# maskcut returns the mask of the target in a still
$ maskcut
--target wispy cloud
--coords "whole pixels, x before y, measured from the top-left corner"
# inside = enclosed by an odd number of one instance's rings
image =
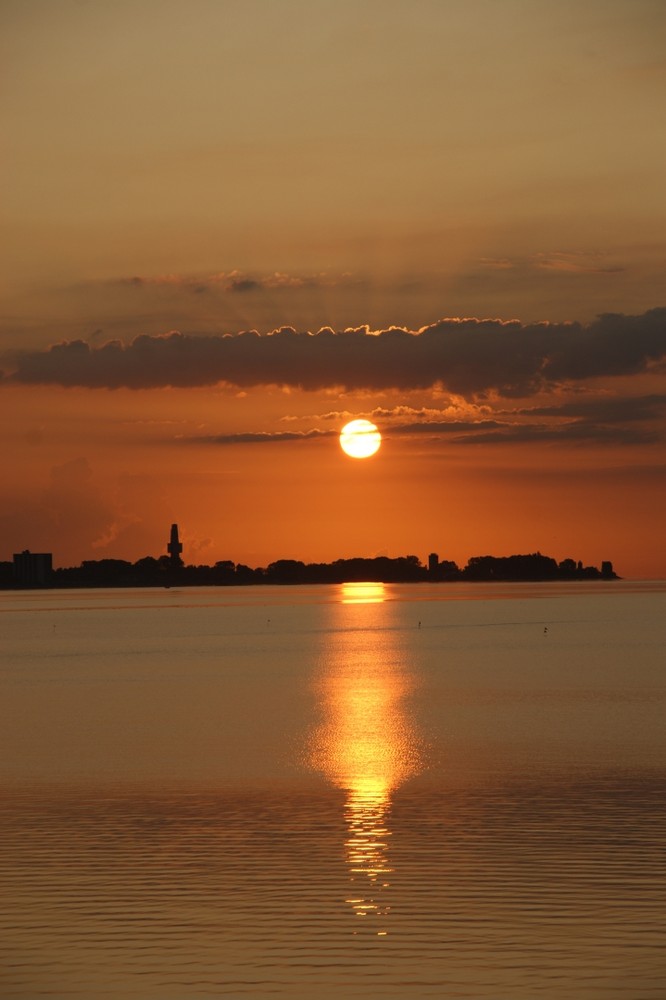
[[[113,279],[102,284],[123,287],[144,291],[161,288],[199,294],[209,292],[239,294],[267,291],[288,291],[324,288],[357,287],[363,284],[363,279],[349,272],[341,273],[319,272],[296,274],[277,271],[262,274],[234,269],[230,271],[203,275],[174,274],[170,273],[157,275],[134,275]]]
[[[625,265],[611,258],[608,253],[590,250],[554,250],[552,251],[541,251],[526,257],[482,257],[478,262],[481,268],[492,271],[519,271],[523,274],[530,272],[545,271],[584,275],[603,274],[615,274],[626,270]]]
[[[445,421],[415,419],[412,423],[392,425],[392,433],[401,435],[422,434],[447,438],[452,444],[484,444],[557,442],[626,445],[649,444],[664,440],[664,416],[666,412],[666,395],[650,394],[639,397],[601,397],[568,401],[548,406],[520,407],[510,410],[498,408],[492,417],[480,415],[478,419],[464,421],[456,418]]]
[[[632,427],[600,425],[584,421],[580,421],[562,425],[534,424],[499,425],[494,429],[485,432],[482,427],[477,434],[466,434],[451,440],[455,444],[476,445],[511,444],[528,443],[532,444],[557,442],[558,443],[608,445],[628,445],[651,444],[663,441],[663,436],[658,430]]]
[[[235,445],[242,444],[269,444],[287,442],[302,441],[337,436],[337,432],[332,430],[323,431],[318,429],[311,429],[305,431],[283,432],[247,432],[224,434],[201,435],[189,437],[181,436],[177,439],[189,444]]]
[[[451,445],[547,444],[551,443],[628,445],[649,444],[665,440],[666,395],[652,394],[641,397],[597,398],[568,401],[553,405],[505,409],[471,405],[441,409],[403,406],[392,408],[376,408],[364,414],[377,421],[385,438],[420,438]],[[335,423],[335,429],[322,430],[316,427],[300,431],[276,432],[255,432],[188,436],[179,434],[176,439],[187,444],[235,445],[240,444],[278,444],[283,442],[308,441],[337,436],[342,425],[359,412],[330,411],[315,417],[284,417],[285,421],[322,421]]]
[[[530,260],[535,267],[545,270],[584,274],[611,274],[620,272],[625,269],[622,265],[610,262],[606,254],[596,252],[574,251],[557,251],[549,253],[538,253]]]

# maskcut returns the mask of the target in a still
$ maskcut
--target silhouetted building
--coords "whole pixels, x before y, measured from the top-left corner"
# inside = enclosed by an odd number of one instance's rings
[[[31,553],[28,549],[13,555],[13,563],[14,577],[17,583],[22,586],[33,587],[46,586],[51,582],[52,568],[52,553]]]
[[[438,554],[433,552],[429,554],[428,559],[428,571],[431,576],[435,576],[439,568],[439,559]]]
[[[169,554],[172,567],[180,567],[182,564],[181,554],[183,550],[183,546],[179,539],[178,529],[178,525],[175,523],[171,525],[170,541],[167,547],[167,551]]]
[[[602,561],[601,568],[601,575],[604,577],[612,577],[615,575],[613,570],[613,566],[611,561]]]

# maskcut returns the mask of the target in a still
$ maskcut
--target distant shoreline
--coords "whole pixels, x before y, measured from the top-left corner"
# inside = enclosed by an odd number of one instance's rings
[[[339,559],[331,563],[307,563],[283,558],[259,569],[223,560],[212,565],[187,565],[168,556],[144,558],[135,563],[113,559],[84,561],[79,567],[51,569],[51,555],[25,552],[14,557],[14,563],[0,563],[0,589],[45,589],[157,587],[186,586],[241,586],[335,584],[372,581],[379,583],[445,583],[475,582],[492,583],[539,583],[621,579],[614,571],[611,561],[603,561],[601,568],[583,565],[581,561],[566,559],[560,562],[539,552],[526,555],[472,557],[462,570],[453,562],[431,554],[425,566],[416,556]]]

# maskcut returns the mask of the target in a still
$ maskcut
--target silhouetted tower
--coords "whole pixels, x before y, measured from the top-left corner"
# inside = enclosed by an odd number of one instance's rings
[[[178,529],[178,525],[175,523],[171,525],[170,540],[167,546],[167,551],[170,555],[171,565],[174,567],[178,567],[182,565],[182,561],[181,554],[183,549],[183,545],[179,540]]]

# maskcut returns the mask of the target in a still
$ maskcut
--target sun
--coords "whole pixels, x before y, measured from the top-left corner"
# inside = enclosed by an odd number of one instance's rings
[[[381,435],[377,427],[369,421],[364,419],[356,419],[346,424],[340,434],[340,445],[344,452],[352,458],[367,458],[376,453],[381,443]]]

